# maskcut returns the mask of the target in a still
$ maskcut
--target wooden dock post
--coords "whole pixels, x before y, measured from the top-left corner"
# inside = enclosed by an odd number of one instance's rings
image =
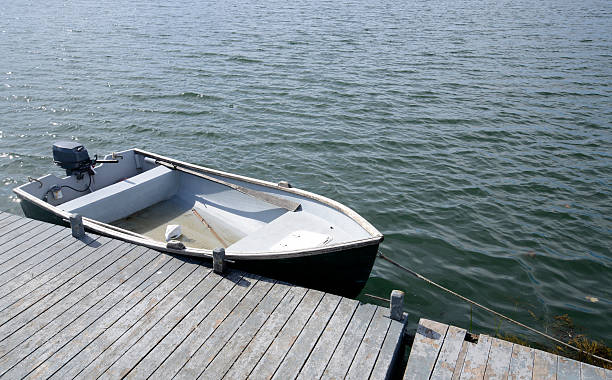
[[[69,219],[72,231],[72,236],[76,238],[80,238],[84,236],[85,235],[84,226],[82,220],[82,216],[78,214],[71,214]]]
[[[391,292],[390,303],[390,318],[397,321],[403,321],[403,306],[404,292],[398,290],[394,290]]]
[[[213,250],[213,269],[215,273],[222,274],[225,270],[225,249],[223,248],[217,248]]]

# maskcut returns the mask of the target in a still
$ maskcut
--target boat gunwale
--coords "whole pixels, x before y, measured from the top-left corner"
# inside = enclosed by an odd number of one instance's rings
[[[135,153],[152,158],[219,176],[238,180],[279,190],[312,199],[343,213],[361,226],[372,237],[327,246],[301,250],[295,250],[279,252],[271,252],[261,251],[256,253],[248,252],[226,252],[226,258],[230,260],[259,260],[284,259],[317,255],[377,244],[383,240],[383,236],[377,229],[349,207],[326,197],[297,188],[287,188],[271,182],[221,171],[184,162],[136,148],[132,148]],[[83,224],[88,230],[161,251],[178,254],[208,258],[212,258],[212,250],[189,247],[182,249],[176,249],[168,248],[163,242],[151,239],[143,235],[82,216]],[[12,190],[21,198],[54,214],[67,223],[72,214],[43,201],[21,189],[22,185]]]

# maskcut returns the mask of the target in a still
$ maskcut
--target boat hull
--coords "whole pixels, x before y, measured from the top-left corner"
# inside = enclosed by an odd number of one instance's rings
[[[354,298],[360,293],[368,279],[378,251],[379,243],[316,254],[286,258],[252,259],[232,260],[231,267],[297,285],[347,297]],[[70,225],[56,214],[22,198],[20,203],[25,216],[34,219],[65,226]],[[112,238],[118,238],[110,233],[106,235]],[[201,260],[211,261],[208,257]]]
[[[232,266],[249,272],[284,281],[297,285],[347,297],[354,298],[359,294],[368,279],[378,251],[378,244],[313,255],[281,259],[259,260],[237,260]]]

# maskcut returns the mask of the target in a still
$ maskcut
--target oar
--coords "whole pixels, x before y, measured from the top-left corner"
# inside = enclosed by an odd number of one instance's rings
[[[300,203],[278,197],[271,194],[254,190],[218,179],[211,176],[169,163],[156,159],[155,163],[171,169],[180,171],[192,175],[209,180],[210,181],[224,185],[242,193],[276,206],[286,209],[289,211],[295,212],[300,207]]]
[[[195,208],[192,208],[192,211],[195,216],[199,218],[199,219],[210,231],[221,244],[222,244],[223,248],[227,248],[228,245],[227,245],[224,241],[214,230],[205,220],[196,210]]]

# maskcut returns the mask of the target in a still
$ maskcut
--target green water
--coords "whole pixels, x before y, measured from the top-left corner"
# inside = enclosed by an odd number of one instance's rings
[[[50,0],[43,3],[23,1],[2,2],[0,21],[0,209],[19,214],[20,208],[10,190],[30,177],[59,171],[51,162],[52,141],[72,138],[85,144],[92,154],[139,147],[182,160],[272,181],[288,180],[295,186],[319,193],[352,207],[386,235],[381,249],[386,255],[444,285],[534,327],[549,331],[554,316],[567,313],[587,335],[611,344],[612,288],[612,207],[612,3],[608,1],[511,1],[435,0],[426,2],[358,1],[224,1],[208,4],[197,1]],[[469,306],[378,260],[364,292],[387,298],[391,289],[406,290],[406,309],[414,320],[421,316],[466,327],[471,323]],[[476,332],[530,334],[474,309],[472,324]]]

